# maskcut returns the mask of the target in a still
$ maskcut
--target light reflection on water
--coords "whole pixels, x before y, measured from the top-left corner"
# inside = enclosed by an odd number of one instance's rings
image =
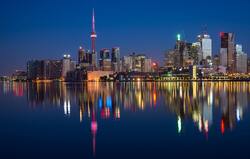
[[[203,83],[195,82],[191,83],[187,82],[145,83],[141,82],[129,83],[83,83],[79,84],[55,83],[26,83],[4,82],[1,85],[1,94],[9,94],[20,97],[27,96],[27,101],[29,108],[35,109],[42,106],[49,107],[58,107],[63,110],[65,118],[71,118],[73,114],[71,114],[71,109],[77,109],[79,113],[77,113],[80,123],[87,119],[91,120],[90,124],[90,128],[92,136],[92,148],[94,155],[96,152],[96,136],[99,130],[99,124],[104,120],[110,119],[119,120],[123,118],[123,113],[150,112],[157,109],[162,109],[176,116],[176,133],[184,133],[185,121],[192,121],[195,127],[186,127],[185,129],[196,129],[196,131],[203,133],[207,138],[211,128],[216,127],[222,135],[229,133],[236,128],[236,124],[244,119],[244,113],[247,109],[250,95],[250,84],[246,82],[207,82]]]
[[[213,108],[220,108],[221,112],[221,119],[227,128],[233,129],[237,121],[243,120],[243,113],[248,104],[248,99],[250,91],[250,84],[246,82],[222,82],[190,83],[186,82],[153,83],[143,83],[139,82],[135,83],[98,83],[68,84],[61,83],[47,84],[46,83],[42,84],[28,83],[4,82],[2,85],[2,93],[13,93],[14,96],[22,96],[27,95],[27,99],[29,106],[34,107],[44,104],[51,104],[60,107],[63,103],[64,115],[66,116],[70,116],[71,103],[77,103],[80,109],[80,122],[82,121],[85,114],[89,117],[93,116],[93,112],[99,111],[99,114],[103,119],[108,118],[112,118],[119,119],[121,116],[121,108],[128,111],[135,112],[140,110],[143,111],[147,107],[152,108],[157,106],[157,100],[163,100],[164,106],[178,117],[178,122],[182,120],[186,117],[191,117],[200,130],[209,131],[207,130],[213,123]]]

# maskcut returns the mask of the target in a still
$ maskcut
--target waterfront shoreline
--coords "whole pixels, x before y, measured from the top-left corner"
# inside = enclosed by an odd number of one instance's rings
[[[31,83],[102,83],[106,82],[111,83],[131,83],[154,82],[160,83],[169,82],[250,82],[250,79],[200,79],[198,80],[123,80],[121,81],[117,80],[111,81],[113,80],[101,81],[67,81],[63,81],[45,80],[33,81],[23,80],[25,81],[19,80],[0,80],[0,82],[21,82],[26,83],[24,82]]]

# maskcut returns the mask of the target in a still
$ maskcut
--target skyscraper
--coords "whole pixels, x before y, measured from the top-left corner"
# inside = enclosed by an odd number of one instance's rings
[[[235,71],[235,46],[234,41],[235,37],[234,33],[226,33],[222,32],[221,34],[220,32],[221,42],[221,47],[220,56],[222,63],[220,64],[224,65],[226,64],[228,71],[229,72],[231,73]],[[228,59],[223,59],[226,57]]]
[[[85,51],[80,45],[78,53],[78,64],[84,63],[86,58]]]
[[[118,72],[120,71],[120,48],[119,47],[115,47],[113,48],[112,49],[111,57],[112,69],[113,71]]]
[[[242,49],[242,45],[237,44],[236,47],[236,71],[239,73],[247,73],[247,54],[244,53]]]
[[[100,69],[103,71],[111,71],[111,63],[110,54],[110,50],[108,49],[102,49],[100,52],[100,61],[99,59],[100,65]]]
[[[122,71],[127,72],[152,72],[152,60],[149,58],[145,56],[147,55],[141,54],[136,54],[134,53],[128,56],[124,56],[122,62]]]
[[[194,61],[194,65],[199,65],[202,60],[201,44],[200,42],[199,42],[194,42],[196,43],[192,43],[191,52],[190,50],[191,54],[190,55]]]
[[[206,34],[200,34],[202,35],[198,35],[198,43],[199,41],[201,45],[200,45],[201,47],[202,59],[205,60],[208,58],[206,57],[210,57],[211,59],[212,55],[212,38],[211,40],[210,35]]]
[[[63,56],[62,65],[62,77],[65,79],[67,77],[67,73],[69,73],[69,72],[74,70],[75,68],[75,63],[71,60],[71,56],[66,54]]]
[[[186,48],[186,44],[185,41],[183,41],[182,42],[181,37],[179,33],[177,36],[177,39],[175,47],[175,55],[174,62],[176,67],[182,67],[184,66],[185,58],[187,58]]]
[[[82,68],[86,69],[88,70],[91,63],[91,61],[92,57],[91,59],[92,54],[88,51],[84,50],[84,48],[82,47],[80,47],[78,53],[78,63],[81,69]]]

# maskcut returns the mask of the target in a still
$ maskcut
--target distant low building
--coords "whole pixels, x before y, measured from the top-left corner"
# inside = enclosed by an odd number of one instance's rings
[[[101,77],[107,76],[107,77],[113,74],[115,72],[111,71],[88,71],[87,74],[87,80],[90,81],[100,81]]]
[[[44,66],[42,61],[40,60],[30,60],[32,61],[28,61],[27,64],[27,79],[30,80],[43,79],[44,77]]]
[[[27,80],[27,72],[25,71],[20,70],[16,70],[15,73],[13,73],[11,77],[13,79],[11,80],[17,81],[15,80],[19,81],[23,81]]]
[[[62,74],[62,61],[60,60],[32,60],[27,62],[27,79],[30,80],[49,80],[60,79]]]
[[[79,82],[86,81],[87,79],[87,71],[83,69],[77,69],[73,70],[67,73],[67,77],[66,77],[65,81],[70,82]]]

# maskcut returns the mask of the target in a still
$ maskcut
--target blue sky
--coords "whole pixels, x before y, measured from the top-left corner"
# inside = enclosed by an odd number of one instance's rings
[[[203,31],[203,26],[206,25],[208,32],[213,37],[213,53],[218,53],[219,49],[219,32],[223,31],[236,33],[236,42],[243,44],[243,48],[246,53],[250,52],[250,2],[246,0],[239,1],[227,0],[212,0],[208,1],[188,0],[120,0],[42,0],[1,0],[0,11],[0,52],[1,56],[0,69],[0,75],[8,74],[16,69],[25,69],[26,61],[30,59],[60,59],[65,52],[70,53],[76,60],[78,47],[90,48],[91,16],[92,12],[92,8],[95,8],[96,14],[97,49],[106,48],[111,48],[115,46],[120,46],[122,56],[134,52],[143,53],[161,62],[164,56],[164,51],[173,48],[176,34],[181,33],[186,40],[192,42],[196,40],[196,36]]]

